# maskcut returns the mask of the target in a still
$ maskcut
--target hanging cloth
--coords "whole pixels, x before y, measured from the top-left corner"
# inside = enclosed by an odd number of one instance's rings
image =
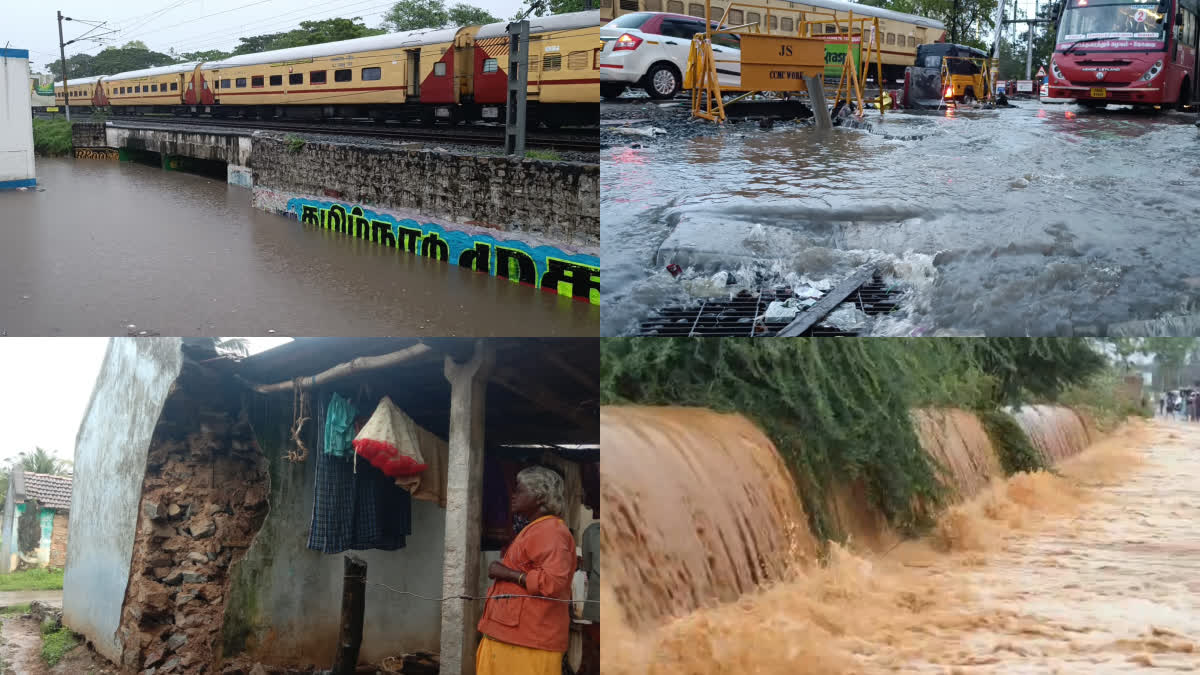
[[[339,553],[348,549],[361,550],[396,550],[406,546],[406,537],[412,533],[411,495],[396,486],[393,480],[365,462],[355,464],[353,455],[340,458],[321,451],[316,457],[312,518],[307,548],[325,553]],[[317,405],[317,438],[325,438],[328,406]]]
[[[323,452],[332,456],[345,458],[350,456],[353,449],[352,442],[355,435],[354,420],[358,413],[354,404],[337,393],[333,393],[328,408],[325,425]]]
[[[418,474],[428,468],[421,454],[416,424],[386,396],[380,402],[372,416],[353,441],[353,445],[357,453],[386,475],[393,478]]]

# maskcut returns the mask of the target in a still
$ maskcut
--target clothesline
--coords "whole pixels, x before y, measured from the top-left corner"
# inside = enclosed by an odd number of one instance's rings
[[[398,594],[408,595],[420,598],[425,600],[439,602],[444,602],[448,600],[487,600],[489,596],[476,596],[460,595],[443,597],[441,598],[429,597],[406,591],[402,591],[381,583],[372,581],[365,581],[368,584],[380,586]],[[572,603],[576,602],[597,603],[601,602],[597,600],[579,600],[554,598],[545,596],[521,594],[502,594],[489,597],[494,598],[535,598],[553,601]],[[352,579],[357,577],[344,577],[348,579]]]

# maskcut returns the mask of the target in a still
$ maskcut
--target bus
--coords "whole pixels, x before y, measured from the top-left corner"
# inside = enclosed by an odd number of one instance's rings
[[[1109,103],[1139,107],[1183,108],[1200,99],[1200,81],[1197,77],[1200,0],[1065,0],[1066,8],[1061,12],[1055,48],[1050,61],[1049,92],[1050,98],[1070,98],[1087,107],[1102,108]]]

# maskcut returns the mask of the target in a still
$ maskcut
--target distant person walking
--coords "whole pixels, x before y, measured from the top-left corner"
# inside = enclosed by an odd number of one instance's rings
[[[1167,416],[1174,421],[1176,418],[1176,413],[1178,402],[1176,392],[1172,391],[1167,394]]]
[[[1161,392],[1158,399],[1159,416],[1165,416],[1166,396],[1165,392]]]

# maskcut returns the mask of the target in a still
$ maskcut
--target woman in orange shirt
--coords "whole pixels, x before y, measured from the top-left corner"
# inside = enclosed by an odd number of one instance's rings
[[[561,675],[562,659],[568,645],[570,584],[576,566],[575,543],[561,516],[564,509],[563,479],[547,467],[535,466],[522,470],[517,476],[517,487],[511,499],[512,512],[530,520],[504,551],[501,560],[492,562],[488,570],[492,583],[478,628],[483,636],[477,651],[476,675]],[[514,595],[519,597],[492,597]]]

